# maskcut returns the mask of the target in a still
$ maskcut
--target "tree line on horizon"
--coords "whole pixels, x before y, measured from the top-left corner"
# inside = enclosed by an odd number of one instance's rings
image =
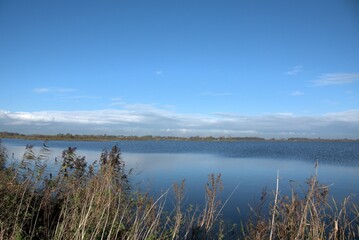
[[[241,137],[223,136],[216,137],[214,136],[193,136],[189,137],[167,136],[159,136],[147,135],[139,136],[131,135],[133,136],[117,135],[109,135],[105,134],[101,135],[87,134],[77,134],[65,133],[67,134],[59,133],[54,135],[44,134],[25,134],[3,131],[5,132],[0,132],[0,138],[12,138],[16,139],[37,140],[71,140],[94,141],[105,141],[128,140],[168,140],[191,141],[296,141],[300,142],[311,141],[339,141],[346,142],[359,141],[359,139],[338,138],[336,139],[314,138],[297,137],[285,138],[273,138],[267,139],[262,137],[248,136]]]

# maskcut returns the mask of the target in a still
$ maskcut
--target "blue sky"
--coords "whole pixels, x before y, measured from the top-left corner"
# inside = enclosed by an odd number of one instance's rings
[[[63,133],[98,134],[202,136],[255,136],[284,138],[293,136],[334,138],[338,137],[359,138],[359,1],[287,1],[156,1],[5,1],[0,1],[0,131],[10,131],[26,133]]]

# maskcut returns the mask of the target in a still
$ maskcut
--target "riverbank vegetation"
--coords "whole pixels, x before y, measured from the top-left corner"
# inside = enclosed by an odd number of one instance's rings
[[[280,194],[279,178],[277,178],[277,187],[272,194],[263,191],[258,207],[251,207],[251,215],[233,224],[227,224],[220,214],[227,201],[219,198],[219,194],[223,188],[221,175],[210,174],[205,189],[204,203],[198,206],[184,205],[185,180],[175,184],[155,198],[146,193],[135,190],[131,183],[131,169],[127,171],[118,146],[103,151],[97,163],[87,164],[85,156],[78,156],[75,148],[70,147],[62,152],[58,173],[53,175],[46,171],[46,163],[49,159],[50,150],[45,144],[39,152],[35,153],[32,146],[27,146],[20,162],[10,163],[5,149],[0,145],[0,239],[249,239],[359,239],[359,209],[348,196],[341,202],[334,201],[329,195],[329,187],[319,184],[316,174],[309,178],[304,193],[293,190],[291,196],[284,196]],[[168,204],[172,205],[168,212]]]
[[[186,137],[164,136],[154,136],[150,135],[140,136],[109,135],[91,135],[69,134],[71,133],[63,134],[48,135],[40,134],[24,134],[8,132],[0,132],[0,138],[24,139],[29,140],[54,140],[77,141],[144,141],[153,140],[158,141],[162,140],[183,141],[282,141],[305,142],[352,142],[354,141],[358,143],[359,139],[333,139],[311,138],[296,137],[288,138],[282,138],[278,139],[274,138],[267,139],[265,138],[252,136],[250,137],[240,137],[222,136],[218,137],[210,136],[198,136]]]

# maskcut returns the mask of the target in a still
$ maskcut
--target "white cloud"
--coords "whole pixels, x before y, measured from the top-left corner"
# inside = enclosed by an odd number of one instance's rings
[[[154,73],[157,75],[162,75],[163,73],[163,71],[159,70],[158,70]]]
[[[50,88],[44,87],[46,88],[34,88],[33,90],[34,92],[39,94],[46,93],[62,93],[62,94],[66,93],[75,92],[76,90],[77,89],[69,88]]]
[[[108,105],[111,106],[122,106],[126,105],[126,102],[121,98],[112,98],[111,101],[112,102]]]
[[[299,65],[295,66],[291,69],[288,71],[284,73],[287,75],[296,75],[302,71],[303,66],[302,65]]]
[[[295,91],[290,94],[293,96],[300,96],[304,95],[304,93],[300,91]]]
[[[359,110],[347,110],[349,111],[339,112],[328,113],[324,115],[327,118],[333,120],[339,120],[343,122],[359,122]]]
[[[48,88],[36,88],[32,90],[36,93],[46,93],[50,92],[50,89]]]
[[[149,134],[156,135],[192,136],[196,135],[205,136],[256,136],[269,138],[274,137],[284,137],[285,133],[289,136],[325,137],[334,138],[340,137],[359,138],[359,109],[314,116],[299,116],[292,113],[276,113],[253,116],[226,113],[208,114],[181,114],[174,111],[161,108],[146,104],[126,104],[120,110],[110,109],[87,111],[50,111],[28,112],[13,112],[0,110],[0,131],[8,131],[26,133],[36,133],[53,134],[69,132],[83,134],[145,135]]]
[[[71,100],[89,99],[98,99],[102,98],[98,96],[82,95],[76,95],[72,96],[66,96],[57,98],[55,99]]]
[[[323,74],[319,76],[319,78],[313,81],[314,86],[325,86],[336,85],[349,84],[359,80],[359,73],[332,73],[330,74]]]
[[[338,105],[339,103],[340,102],[329,99],[325,99],[320,102],[327,105]]]

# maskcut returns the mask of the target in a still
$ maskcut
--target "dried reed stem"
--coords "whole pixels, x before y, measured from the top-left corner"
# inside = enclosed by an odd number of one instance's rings
[[[276,210],[277,206],[277,202],[279,191],[279,170],[277,170],[276,187],[275,197],[275,201],[274,203],[272,216],[271,227],[270,235],[269,239],[272,240],[273,233],[275,225],[274,221],[275,221]]]

